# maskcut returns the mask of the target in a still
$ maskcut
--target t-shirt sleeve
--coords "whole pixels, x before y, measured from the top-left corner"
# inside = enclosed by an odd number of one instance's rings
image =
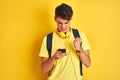
[[[83,50],[90,50],[91,48],[86,36],[82,31],[80,34],[80,36],[82,40],[82,46]]]
[[[40,57],[43,57],[48,58],[49,57],[48,52],[46,46],[46,38],[48,37],[44,37],[42,42],[39,54]]]

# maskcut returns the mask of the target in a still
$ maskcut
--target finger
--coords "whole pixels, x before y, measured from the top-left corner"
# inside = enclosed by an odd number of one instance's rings
[[[67,55],[67,53],[63,53],[60,55],[65,56]]]

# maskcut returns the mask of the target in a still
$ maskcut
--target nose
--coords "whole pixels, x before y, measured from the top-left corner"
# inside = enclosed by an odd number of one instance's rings
[[[61,25],[62,29],[63,29],[67,26],[64,24]]]

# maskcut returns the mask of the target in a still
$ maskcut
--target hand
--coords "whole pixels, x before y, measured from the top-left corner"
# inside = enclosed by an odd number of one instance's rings
[[[77,51],[80,51],[82,49],[80,45],[82,41],[80,38],[76,38],[73,43],[74,43],[74,46]]]
[[[67,55],[67,53],[63,53],[60,51],[56,50],[55,55],[53,57],[54,60],[57,60]]]

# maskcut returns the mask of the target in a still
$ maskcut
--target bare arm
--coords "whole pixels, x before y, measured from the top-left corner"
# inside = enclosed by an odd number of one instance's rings
[[[80,59],[85,66],[88,67],[90,66],[91,62],[89,52],[89,50],[85,50],[87,51],[77,52],[78,56],[79,54]]]
[[[52,68],[56,60],[55,61],[53,57],[49,58],[46,58],[42,57],[42,61],[41,68],[43,73],[45,73],[49,72]]]
[[[88,67],[90,66],[91,62],[90,57],[89,50],[83,51],[81,47],[80,46],[80,45],[82,41],[80,38],[76,38],[74,41],[74,45],[77,53],[79,55],[80,59],[85,66]]]

